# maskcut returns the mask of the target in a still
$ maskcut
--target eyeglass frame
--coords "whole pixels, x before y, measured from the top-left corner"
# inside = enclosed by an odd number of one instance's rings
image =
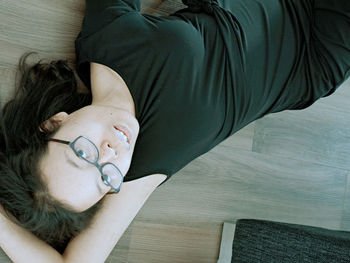
[[[99,151],[95,144],[90,140],[84,136],[80,135],[82,136],[77,137],[74,141],[67,141],[48,137],[44,137],[46,141],[51,141],[60,143],[68,145],[74,152],[78,157],[95,166],[99,171],[100,172],[102,181],[106,184],[106,182],[112,188],[114,192],[109,192],[106,194],[115,194],[119,192],[123,183],[124,178],[121,172],[117,166],[112,163],[109,162],[103,165],[102,166],[98,164],[99,156]],[[78,154],[76,150],[74,148],[76,141],[81,138],[84,138],[90,142],[95,148],[97,152],[97,160],[93,163],[86,159],[82,156]],[[114,188],[108,181],[104,179],[104,176],[110,177],[102,173],[102,170],[104,166],[108,165],[109,164],[113,166],[118,170],[121,177],[121,183],[119,187],[120,188]]]

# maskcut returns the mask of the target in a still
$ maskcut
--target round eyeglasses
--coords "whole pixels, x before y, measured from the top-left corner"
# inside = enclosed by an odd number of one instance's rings
[[[66,144],[73,150],[78,157],[82,159],[95,166],[100,172],[102,181],[108,186],[109,186],[113,189],[114,193],[119,193],[124,178],[121,172],[115,165],[111,163],[107,163],[102,166],[98,165],[99,156],[99,152],[96,146],[92,141],[87,138],[83,136],[78,136],[75,140],[71,142],[52,138],[46,137],[45,140],[47,141],[51,141]]]

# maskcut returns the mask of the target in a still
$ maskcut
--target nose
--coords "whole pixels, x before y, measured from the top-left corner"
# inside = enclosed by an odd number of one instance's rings
[[[109,141],[103,141],[99,150],[100,153],[99,160],[100,163],[110,162],[116,158],[117,157],[117,153],[112,146],[111,142]]]

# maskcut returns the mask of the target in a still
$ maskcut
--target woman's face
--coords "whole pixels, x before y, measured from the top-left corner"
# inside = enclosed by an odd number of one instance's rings
[[[121,108],[117,108],[110,106],[101,106],[92,104],[69,114],[62,112],[51,118],[51,127],[56,126],[57,132],[52,138],[71,142],[81,135],[86,137],[95,144],[99,152],[99,156],[98,165],[102,165],[109,162],[117,166],[122,173],[124,177],[129,169],[135,144],[139,130],[139,125],[137,119],[130,113]],[[48,144],[48,151],[39,163],[43,178],[47,185],[50,193],[54,198],[67,204],[77,211],[81,212],[89,208],[96,203],[108,192],[113,190],[102,181],[100,172],[95,166],[78,157],[68,145],[50,141]],[[129,144],[115,128],[126,129],[129,131]]]

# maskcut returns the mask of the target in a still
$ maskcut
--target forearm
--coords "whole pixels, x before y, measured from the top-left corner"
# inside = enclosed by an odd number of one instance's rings
[[[136,210],[130,217],[129,213],[124,222],[124,227],[117,229],[119,230],[110,231],[108,226],[124,217],[116,214],[103,211],[97,218],[99,222],[96,227],[91,226],[69,242],[63,256],[49,245],[25,229],[20,227],[4,216],[1,212],[1,205],[0,208],[0,246],[11,260],[16,263],[25,262],[63,263],[64,262],[104,262],[119,239],[136,214]],[[129,208],[125,207],[126,211]]]
[[[81,232],[79,235],[71,240],[63,254],[64,258],[69,262],[81,262],[90,263],[105,262],[111,252],[121,237],[150,195],[154,191],[155,187],[146,191],[146,187],[143,185],[137,186],[136,179],[135,181],[124,183],[122,188],[118,195],[111,195],[104,198],[103,206],[93,220],[90,227]]]
[[[1,231],[0,240],[0,246],[11,259],[15,262],[48,262],[52,263],[59,262],[93,262],[93,263],[105,261],[116,244],[151,194],[156,188],[165,178],[160,181],[158,177],[151,181],[151,175],[140,179],[124,183],[120,192],[116,195],[106,196],[102,208],[95,217],[90,227],[84,230],[76,237],[69,242],[66,249],[62,255],[50,246],[36,237],[28,231],[16,225],[1,215],[1,204],[0,207],[0,227]]]
[[[26,230],[18,226],[3,215],[0,210],[0,227],[1,231],[0,240],[0,246],[8,256],[14,262],[48,262],[52,263],[59,262],[57,263],[63,262],[63,257],[53,248],[43,241],[38,238],[33,234]]]

